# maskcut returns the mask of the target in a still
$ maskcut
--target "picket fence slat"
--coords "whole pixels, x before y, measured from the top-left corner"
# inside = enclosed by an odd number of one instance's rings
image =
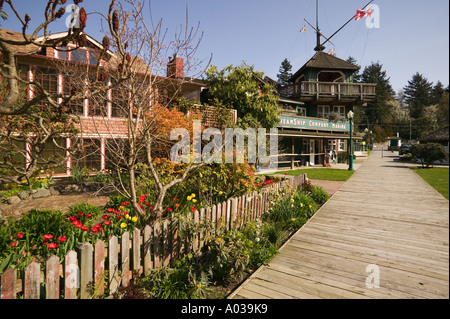
[[[109,263],[109,283],[110,289],[112,293],[116,292],[119,287],[120,281],[119,277],[118,244],[118,237],[114,236],[110,238],[109,243],[108,249]]]
[[[40,266],[37,262],[33,262],[25,267],[24,274],[24,299],[40,299]]]
[[[110,294],[115,293],[119,287],[128,285],[134,273],[149,275],[152,270],[162,266],[167,266],[172,261],[203,248],[207,237],[217,235],[222,229],[231,230],[239,229],[248,222],[259,218],[273,206],[273,196],[277,196],[283,188],[288,188],[284,192],[288,197],[296,190],[301,188],[306,178],[305,173],[298,176],[267,186],[260,191],[256,191],[218,203],[209,207],[200,209],[188,214],[187,218],[194,222],[197,229],[193,238],[186,236],[181,236],[180,229],[181,218],[176,217],[158,221],[152,226],[146,225],[142,233],[139,229],[135,229],[131,232],[124,232],[120,239],[114,235],[109,239],[107,250],[105,243],[99,240],[93,245],[86,242],[80,244],[76,249],[67,252],[60,264],[59,257],[53,255],[45,263],[43,272],[37,262],[30,263],[23,271],[23,279],[18,280],[18,274],[16,269],[7,269],[0,275],[0,299],[15,299],[19,293],[23,292],[23,299],[35,299],[39,298],[56,299],[62,296],[66,299],[100,297],[104,296],[107,288]],[[199,223],[210,223],[209,234]],[[41,292],[41,283],[45,283],[45,297]],[[63,275],[61,280],[61,270]]]
[[[59,256],[52,255],[46,262],[46,299],[59,299],[60,283],[60,273]]]
[[[1,299],[16,299],[16,288],[17,274],[17,270],[15,269],[9,268],[3,272],[0,283],[1,285],[1,295],[0,293]]]
[[[94,281],[96,293],[99,296],[103,296],[105,288],[104,278],[105,266],[105,246],[103,241],[98,240],[94,246]]]

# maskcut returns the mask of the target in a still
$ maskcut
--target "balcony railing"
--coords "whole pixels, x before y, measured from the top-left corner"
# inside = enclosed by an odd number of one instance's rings
[[[314,99],[318,100],[321,99],[337,99],[335,100],[353,99],[366,102],[375,99],[375,92],[376,84],[362,83],[327,82],[312,82],[304,81],[296,84],[287,85],[279,90],[280,95],[286,97],[309,100]]]

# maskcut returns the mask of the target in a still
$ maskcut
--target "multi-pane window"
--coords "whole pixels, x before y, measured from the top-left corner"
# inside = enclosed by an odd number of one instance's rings
[[[56,168],[51,169],[56,173],[65,173],[66,171],[65,163],[66,151],[66,140],[61,138],[55,140],[57,145],[51,141],[46,142],[44,146],[43,150],[38,160],[38,164],[42,165],[49,164],[62,164]]]
[[[345,106],[333,106],[333,112],[339,114],[340,118],[345,119]]]
[[[111,116],[114,117],[127,117],[129,109],[128,108],[128,93],[121,85],[115,86],[113,85],[113,87],[111,91],[111,102],[112,106],[111,111]],[[113,84],[115,80],[112,80]]]
[[[83,143],[80,146],[80,153],[74,158],[72,163],[72,167],[85,168],[92,170],[92,169],[97,170],[101,170],[101,141],[98,139],[83,139]]]
[[[50,94],[58,94],[58,71],[55,69],[44,67],[37,67],[34,77],[36,82],[40,84],[43,90]],[[46,99],[44,98],[41,103],[41,108],[43,111],[48,103]],[[38,88],[34,94],[40,94],[39,90]]]
[[[83,91],[84,86],[82,80],[78,78],[76,74],[66,73],[63,76],[63,91],[64,95],[73,95]],[[84,99],[81,98],[77,99],[73,99],[67,103],[66,107],[68,108],[68,112],[69,114],[82,116],[84,113]]]
[[[317,117],[322,118],[323,118],[327,117],[330,111],[329,106],[317,106]]]

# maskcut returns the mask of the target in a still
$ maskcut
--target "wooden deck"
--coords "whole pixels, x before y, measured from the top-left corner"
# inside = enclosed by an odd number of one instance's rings
[[[372,298],[400,298],[404,299],[417,298],[449,298],[449,202],[412,171],[401,163],[395,162],[392,153],[384,153],[385,157],[381,158],[381,152],[374,151],[355,173],[327,203],[280,249],[280,253],[266,266],[259,268],[253,275],[231,294],[229,298],[246,298],[255,299],[268,298],[279,299],[302,298],[349,298],[353,299]],[[375,281],[378,273],[379,282]]]

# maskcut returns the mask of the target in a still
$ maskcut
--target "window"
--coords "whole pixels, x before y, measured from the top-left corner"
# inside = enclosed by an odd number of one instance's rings
[[[106,117],[108,116],[107,105],[107,98],[98,95],[94,97],[92,97],[87,101],[89,101],[88,106],[88,115],[91,116],[99,116]],[[91,83],[95,82],[95,74],[90,74],[89,76],[89,80]]]
[[[35,81],[41,84],[42,88],[46,91],[51,94],[57,94],[58,88],[58,71],[54,69],[42,67],[37,67],[35,74]],[[41,109],[43,110],[47,103],[46,99],[44,99],[41,103]],[[39,92],[36,93],[39,94]]]
[[[76,62],[82,63],[86,63],[87,59],[87,51],[79,49],[77,49],[72,51],[71,52],[71,61]]]
[[[97,58],[97,54],[94,52],[90,51],[88,52],[89,56],[89,64],[93,65],[97,65],[98,60]]]
[[[341,139],[340,138],[339,143],[338,151],[345,151],[346,149],[346,141]]]
[[[59,138],[61,139],[56,139],[56,145],[51,141],[46,142],[42,152],[40,157],[39,155],[39,164],[45,164],[47,163],[52,164],[63,163],[58,167],[53,169],[55,173],[66,173],[66,168],[65,166],[66,162],[64,161],[66,153],[65,146],[66,148],[66,143],[65,139]]]
[[[317,113],[317,117],[322,118],[323,118],[327,117],[330,111],[328,110],[330,109],[329,106],[318,106],[317,108],[318,112]]]
[[[74,91],[79,92],[83,90],[83,81],[82,81],[69,73],[65,73],[67,74],[63,74],[63,95],[71,95]],[[75,99],[77,100],[72,100],[66,105],[68,109],[68,113],[74,115],[80,115],[80,116],[84,115],[84,99]]]
[[[339,114],[339,116],[343,119],[345,119],[345,106],[333,106],[333,112]]]
[[[65,46],[63,47],[59,47],[57,51],[58,57],[59,59],[64,60],[69,60],[69,48]]]
[[[112,100],[111,101],[112,105],[111,112],[112,112],[111,116],[114,117],[127,117],[128,115],[128,91],[124,90],[122,85],[119,85],[112,88],[111,93]],[[111,79],[112,83],[114,83],[114,79]]]
[[[297,107],[297,114],[300,116],[307,116],[307,113],[306,108],[301,107]]]
[[[101,170],[101,141],[98,139],[83,139],[83,143],[80,146],[80,153],[77,157],[73,162],[72,167],[87,168],[91,170]]]

